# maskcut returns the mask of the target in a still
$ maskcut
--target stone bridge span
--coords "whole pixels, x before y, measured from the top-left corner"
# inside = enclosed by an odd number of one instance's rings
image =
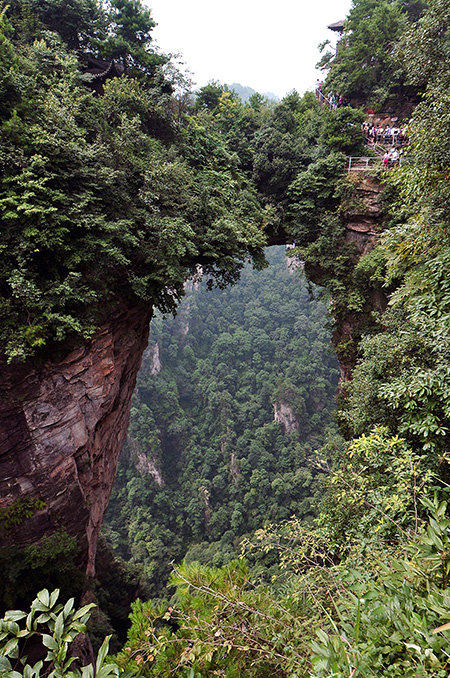
[[[143,352],[147,344],[151,308],[124,309],[98,331],[92,339],[64,356],[41,365],[27,363],[12,367],[0,362],[0,516],[10,516],[0,527],[0,545],[26,546],[62,528],[76,537],[81,548],[80,561],[89,577],[94,576],[97,539],[116,473],[117,462],[127,433],[131,399]],[[379,187],[366,178],[360,182],[358,206],[345,213],[346,241],[355,243],[358,253],[362,254],[373,248],[380,228],[380,214],[377,201]],[[351,318],[338,324],[335,333],[335,341],[342,339],[351,329]],[[287,243],[289,239],[284,233],[268,234],[268,245]],[[312,270],[306,261],[306,272],[314,282],[320,284],[320,270]],[[341,380],[349,380],[352,365],[341,363]],[[380,291],[378,297],[373,299],[373,306],[382,312],[386,301]]]

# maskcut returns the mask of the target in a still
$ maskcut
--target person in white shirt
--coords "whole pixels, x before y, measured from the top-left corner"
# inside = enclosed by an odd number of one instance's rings
[[[399,160],[399,154],[396,148],[394,147],[393,147],[390,152],[390,159],[392,164],[397,164]]]

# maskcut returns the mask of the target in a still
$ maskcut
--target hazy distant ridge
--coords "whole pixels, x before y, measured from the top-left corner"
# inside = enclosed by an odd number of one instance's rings
[[[251,96],[257,92],[256,90],[248,86],[244,86],[239,83],[235,83],[226,86],[231,90],[234,90],[240,97],[243,103],[247,102]],[[261,94],[267,99],[272,101],[279,102],[280,100],[278,96],[272,92],[262,92]]]

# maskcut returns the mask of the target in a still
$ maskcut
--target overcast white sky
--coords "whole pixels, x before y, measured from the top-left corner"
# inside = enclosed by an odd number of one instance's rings
[[[318,44],[326,39],[334,40],[334,35],[326,26],[346,17],[352,0],[144,0],[145,4],[151,8],[153,17],[158,24],[153,33],[156,42],[164,52],[181,52],[197,86],[201,86],[213,79],[229,84],[237,82],[261,92],[271,91],[281,97],[294,88],[300,93],[312,88],[319,74],[315,70],[315,65],[319,59]]]

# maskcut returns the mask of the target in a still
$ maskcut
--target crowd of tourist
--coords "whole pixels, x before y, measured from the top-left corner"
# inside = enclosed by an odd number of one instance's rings
[[[398,126],[387,124],[384,127],[380,124],[375,125],[366,121],[362,125],[362,131],[367,143],[368,147],[374,147],[378,145],[390,146],[390,149],[386,149],[382,159],[384,168],[387,169],[400,164],[399,148],[408,143],[408,125]]]
[[[328,96],[328,99],[332,108],[334,109],[339,108],[345,106],[349,106],[350,102],[343,97],[342,95],[331,92]]]
[[[389,123],[384,126],[379,123],[374,124],[366,120],[361,126],[362,132],[369,147],[374,147],[378,145],[389,146],[389,151],[387,147],[382,159],[385,170],[386,169],[400,164],[400,159],[399,148],[408,143],[408,125],[406,124],[399,126]],[[315,93],[320,102],[333,110],[345,106],[352,105],[341,95],[330,92],[326,94],[322,91],[322,82],[317,80],[315,88]]]
[[[396,147],[392,147],[389,151],[386,150],[383,157],[383,164],[385,169],[400,164],[400,158],[399,153]]]
[[[336,94],[332,92],[325,94],[322,91],[322,81],[317,80],[316,84],[315,91],[317,98],[328,105],[330,109],[334,109],[350,105],[350,102],[346,98],[339,94]]]
[[[392,146],[401,146],[408,142],[408,126],[390,126],[388,123],[384,128],[381,124],[376,125],[365,121],[362,126],[362,131],[367,140],[369,146],[373,146],[376,144],[380,144]]]

